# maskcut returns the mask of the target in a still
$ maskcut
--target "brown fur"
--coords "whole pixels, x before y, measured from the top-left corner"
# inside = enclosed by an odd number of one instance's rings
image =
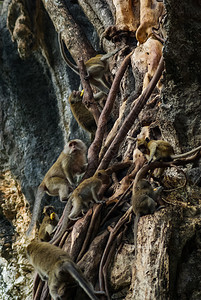
[[[56,161],[48,171],[45,176],[42,182],[39,186],[37,191],[32,218],[27,234],[28,235],[30,234],[36,222],[38,215],[42,198],[45,192],[51,196],[59,196],[61,201],[67,200],[69,192],[69,187],[75,185],[75,176],[83,173],[86,169],[86,151],[87,149],[85,144],[80,140],[77,139],[69,141],[65,146],[64,149],[61,153]]]
[[[51,237],[51,235],[57,224],[59,220],[59,218],[57,214],[56,215],[55,210],[53,206],[45,206],[43,210],[44,216],[43,220],[40,226],[38,236],[41,241],[46,241],[46,242],[50,241]]]
[[[48,284],[49,290],[51,297],[55,300],[59,299],[64,295],[60,295],[59,292],[65,283],[66,286],[76,285],[74,283],[78,283],[92,300],[98,300],[93,289],[91,284],[86,280],[76,264],[74,263],[65,251],[57,247],[46,242],[39,242],[34,240],[28,245],[27,250],[27,256],[30,262],[34,267],[40,276],[42,280],[48,280]]]

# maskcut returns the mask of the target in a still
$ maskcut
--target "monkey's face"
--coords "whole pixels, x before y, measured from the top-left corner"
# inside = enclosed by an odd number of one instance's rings
[[[103,170],[101,170],[97,172],[96,175],[100,180],[101,178],[102,183],[105,184],[109,183],[110,178],[109,177],[105,171]]]
[[[142,139],[138,139],[137,142],[137,148],[144,154],[148,154],[148,151],[147,144],[146,140]]]
[[[73,104],[78,103],[80,103],[82,101],[83,95],[83,91],[73,91],[70,96],[69,99],[69,103],[73,105]]]
[[[148,189],[152,189],[152,187],[150,183],[146,180],[142,179],[144,180],[141,180],[137,183],[136,188],[137,190]]]
[[[69,144],[70,153],[72,153],[78,150],[79,150],[79,148],[77,144],[77,142],[73,141],[72,140]]]
[[[50,216],[55,210],[53,206],[45,206],[43,210],[43,214]]]

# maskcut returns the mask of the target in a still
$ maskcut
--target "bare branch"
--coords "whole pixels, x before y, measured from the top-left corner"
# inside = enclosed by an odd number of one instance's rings
[[[130,61],[130,57],[132,53],[132,52],[127,55],[121,65],[118,71],[117,72],[111,87],[107,100],[99,119],[98,126],[96,133],[95,138],[88,151],[88,167],[84,177],[86,178],[92,175],[96,169],[98,165],[99,154],[101,147],[104,135],[106,131],[107,122],[113,107],[113,106],[116,96],[120,83],[121,80]]]
[[[63,31],[62,38],[75,61],[81,56],[80,53],[82,48],[82,57],[86,60],[95,55],[95,51],[87,39],[84,33],[78,25],[74,20],[63,0],[58,2],[51,0],[42,0],[44,6],[50,17],[57,32]]]
[[[136,102],[134,106],[128,116],[125,120],[123,124],[108,150],[107,151],[100,164],[98,168],[99,169],[103,169],[107,168],[112,158],[114,157],[118,150],[126,135],[130,129],[138,115],[148,100],[151,94],[162,74],[164,67],[164,63],[163,56],[160,60],[159,65],[155,74],[147,87],[139,98]]]

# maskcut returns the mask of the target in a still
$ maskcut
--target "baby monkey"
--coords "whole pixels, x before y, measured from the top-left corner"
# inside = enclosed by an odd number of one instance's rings
[[[89,207],[89,203],[92,202],[100,203],[98,196],[98,193],[100,189],[102,184],[107,184],[110,180],[109,175],[104,171],[106,170],[98,170],[94,175],[94,176],[84,180],[85,181],[81,182],[79,186],[75,189],[70,197],[73,207],[71,213],[69,214],[69,218],[73,220],[74,220],[78,217],[80,213],[84,213]]]
[[[95,292],[91,284],[86,280],[76,264],[74,263],[65,251],[53,245],[46,242],[41,242],[33,240],[27,247],[27,256],[30,262],[39,274],[40,278],[44,281],[48,280],[48,284],[49,290],[51,297],[55,300],[59,300],[62,296],[59,292],[61,287],[65,284],[67,286],[74,286],[77,282],[91,300],[98,300],[95,294],[96,293],[98,294],[100,292]]]
[[[135,218],[134,225],[134,237],[135,251],[136,253],[137,245],[137,231],[139,219],[141,216],[149,214],[153,214],[156,210],[157,202],[156,203],[157,198],[161,192],[162,191],[162,187],[158,187],[156,191],[154,191],[151,185],[147,180],[143,179],[142,179],[137,182],[136,186],[133,186],[132,201],[133,210],[136,216]]]
[[[40,226],[38,236],[41,241],[46,241],[46,242],[50,241],[51,237],[51,235],[57,224],[59,220],[59,218],[57,214],[56,215],[55,210],[53,206],[45,206],[43,210],[44,217],[42,222]]]
[[[27,235],[29,235],[33,229],[38,217],[41,201],[45,193],[51,196],[59,196],[60,200],[63,201],[67,200],[69,192],[70,187],[74,186],[75,182],[75,176],[83,173],[86,169],[87,164],[86,157],[86,151],[87,149],[85,144],[79,139],[69,141],[65,146],[64,149],[61,153],[56,161],[48,171],[45,176],[42,182],[38,187],[32,216],[32,219],[27,232]]]
[[[149,140],[149,138],[139,138],[141,139],[137,139],[137,147],[146,157],[148,161],[149,164],[153,161],[173,161],[171,160],[182,158],[191,155],[196,152],[200,150],[201,150],[201,146],[196,147],[198,148],[193,149],[190,151],[182,154],[174,155],[174,150],[170,143],[166,141],[162,140]]]

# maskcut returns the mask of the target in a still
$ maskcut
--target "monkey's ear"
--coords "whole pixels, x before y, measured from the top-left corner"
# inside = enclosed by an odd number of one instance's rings
[[[146,136],[145,140],[147,143],[151,140],[147,137]]]

